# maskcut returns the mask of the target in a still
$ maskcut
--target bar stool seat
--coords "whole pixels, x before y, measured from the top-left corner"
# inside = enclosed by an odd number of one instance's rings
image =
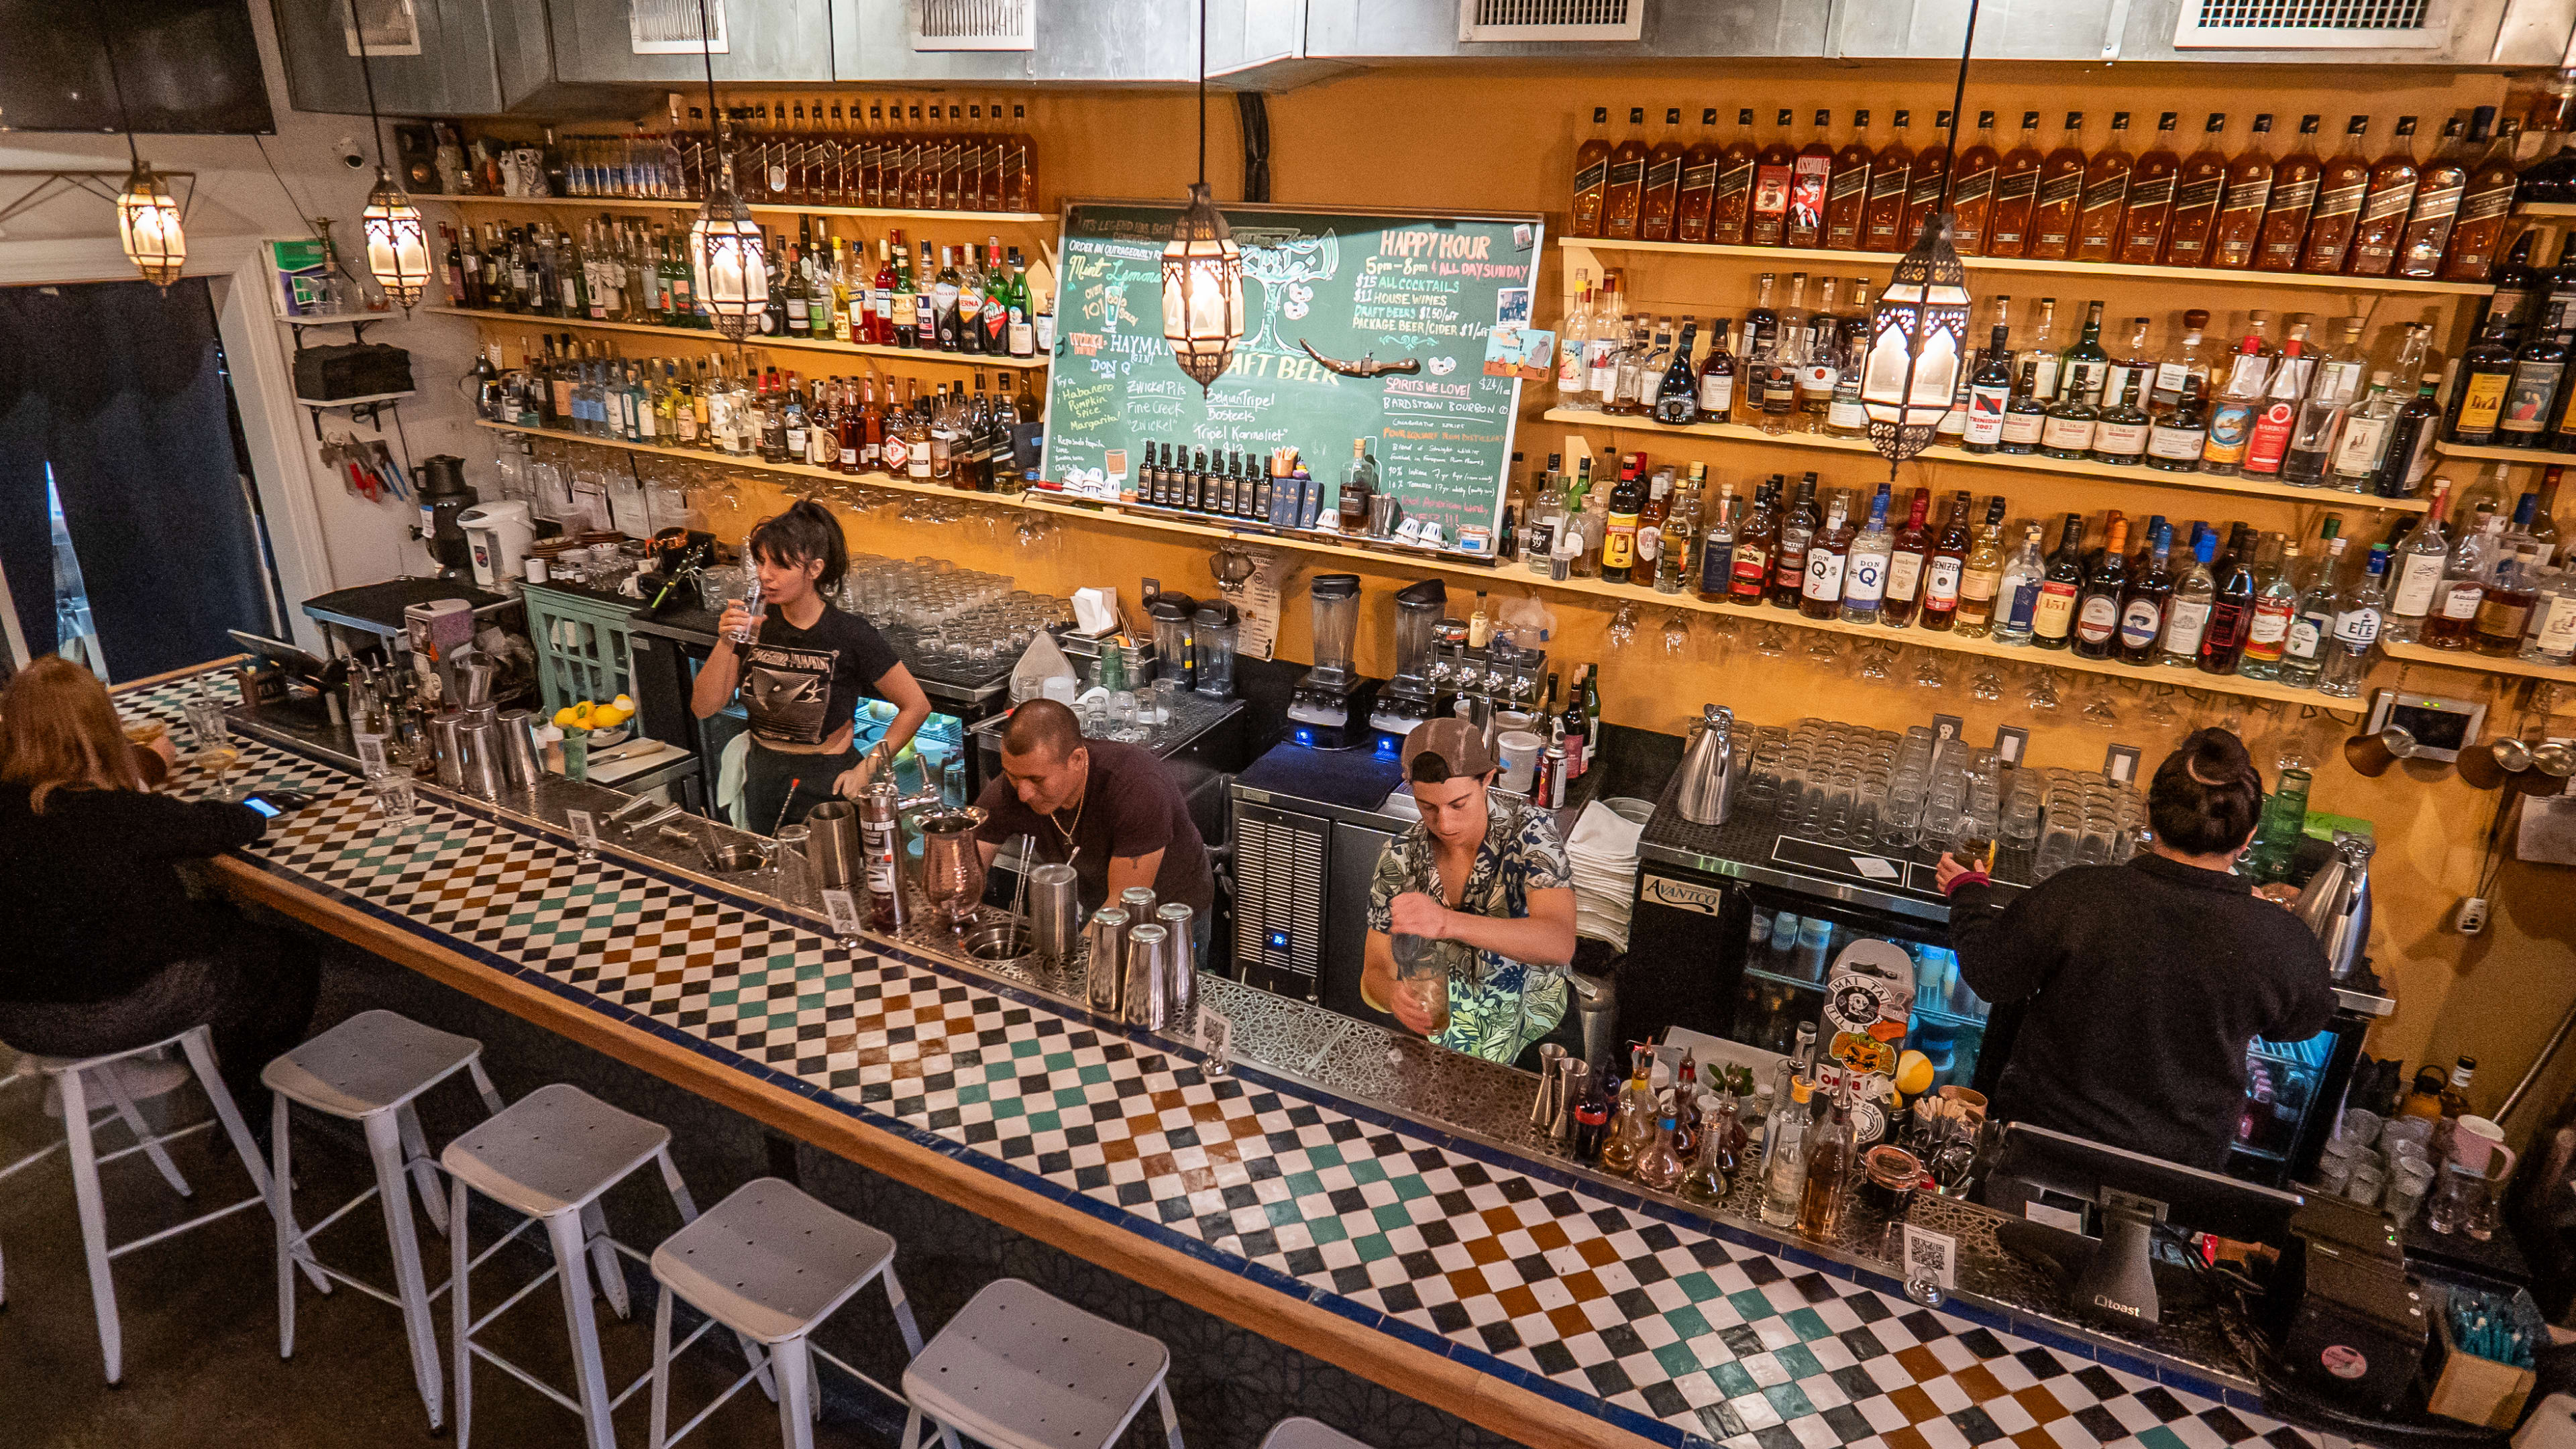
[[[446,1285],[431,1291],[426,1283],[408,1194],[415,1189],[435,1231],[448,1231],[446,1196],[414,1106],[415,1099],[461,1070],[467,1072],[488,1112],[498,1115],[503,1104],[480,1063],[481,1043],[381,1009],[360,1013],[274,1059],[262,1070],[262,1081],[273,1091],[272,1178],[280,1200],[278,1270],[281,1357],[293,1356],[297,1300],[288,1262],[315,1237],[372,1196],[379,1199],[394,1266],[395,1287],[392,1293],[326,1264],[320,1268],[329,1277],[397,1308],[402,1314],[416,1382],[434,1432],[442,1424],[444,1392],[440,1351],[431,1317],[431,1303]],[[361,1124],[375,1170],[376,1183],[305,1231],[295,1225],[290,1147],[289,1103]]]
[[[1265,1437],[1259,1449],[1372,1449],[1367,1444],[1310,1418],[1294,1417],[1280,1421]]]
[[[915,1434],[923,1417],[999,1449],[1102,1449],[1115,1444],[1150,1395],[1159,1400],[1171,1449],[1183,1449],[1180,1430],[1165,1382],[1170,1356],[1162,1342],[1062,1302],[1023,1281],[1003,1278],[980,1291],[911,1362],[901,1382],[911,1412],[900,1449],[915,1449]]]
[[[446,1149],[441,1159],[451,1175],[488,1197],[528,1216],[542,1218],[581,1208],[663,1150],[671,1138],[667,1128],[619,1110],[566,1083],[541,1088],[459,1138]]]

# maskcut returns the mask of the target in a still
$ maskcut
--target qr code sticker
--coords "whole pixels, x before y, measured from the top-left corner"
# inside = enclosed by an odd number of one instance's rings
[[[1905,1278],[1909,1281],[1929,1278],[1945,1290],[1955,1288],[1956,1238],[1907,1224],[1903,1233]]]

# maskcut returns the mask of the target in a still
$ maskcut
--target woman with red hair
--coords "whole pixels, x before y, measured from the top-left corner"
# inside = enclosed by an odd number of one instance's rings
[[[318,992],[318,962],[306,939],[249,922],[225,901],[193,897],[180,866],[260,840],[266,820],[247,806],[152,793],[106,689],[86,669],[63,658],[43,658],[0,688],[0,922],[7,922],[9,949],[0,953],[0,1042],[39,1055],[77,1058],[116,1053],[210,1024],[225,1080],[257,1132],[267,1128],[267,1096],[258,1075],[270,1058],[301,1040]]]

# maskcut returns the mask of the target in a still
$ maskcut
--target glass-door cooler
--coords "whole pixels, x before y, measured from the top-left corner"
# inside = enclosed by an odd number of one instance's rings
[[[1745,919],[1740,986],[1723,1036],[1767,1051],[1784,1053],[1792,1047],[1798,1025],[1820,1021],[1828,967],[1855,940],[1887,940],[1904,950],[1912,962],[1915,986],[1911,1017],[1900,1050],[1921,1051],[1933,1066],[1935,1085],[1972,1086],[1986,1037],[1989,1007],[1959,978],[1956,953],[1947,946],[1945,927],[1857,905],[1775,887],[1737,883]]]

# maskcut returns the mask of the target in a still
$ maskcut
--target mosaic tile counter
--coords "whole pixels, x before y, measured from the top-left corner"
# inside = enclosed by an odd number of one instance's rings
[[[1529,1444],[1727,1445],[1727,1449],[1967,1449],[2009,1439],[2017,1449],[2222,1449],[2260,1438],[2281,1449],[2344,1449],[2340,1441],[2267,1419],[2246,1395],[2201,1382],[1976,1308],[1922,1309],[1869,1275],[1497,1147],[1392,1115],[1240,1058],[1231,1077],[1054,999],[887,941],[845,952],[800,916],[613,852],[585,863],[559,835],[431,789],[408,829],[387,829],[360,783],[321,758],[249,741],[238,777],[318,796],[223,872],[236,889],[758,1118],[1266,1335]],[[153,680],[120,695],[124,712],[178,723],[188,697],[235,698],[228,673]]]

